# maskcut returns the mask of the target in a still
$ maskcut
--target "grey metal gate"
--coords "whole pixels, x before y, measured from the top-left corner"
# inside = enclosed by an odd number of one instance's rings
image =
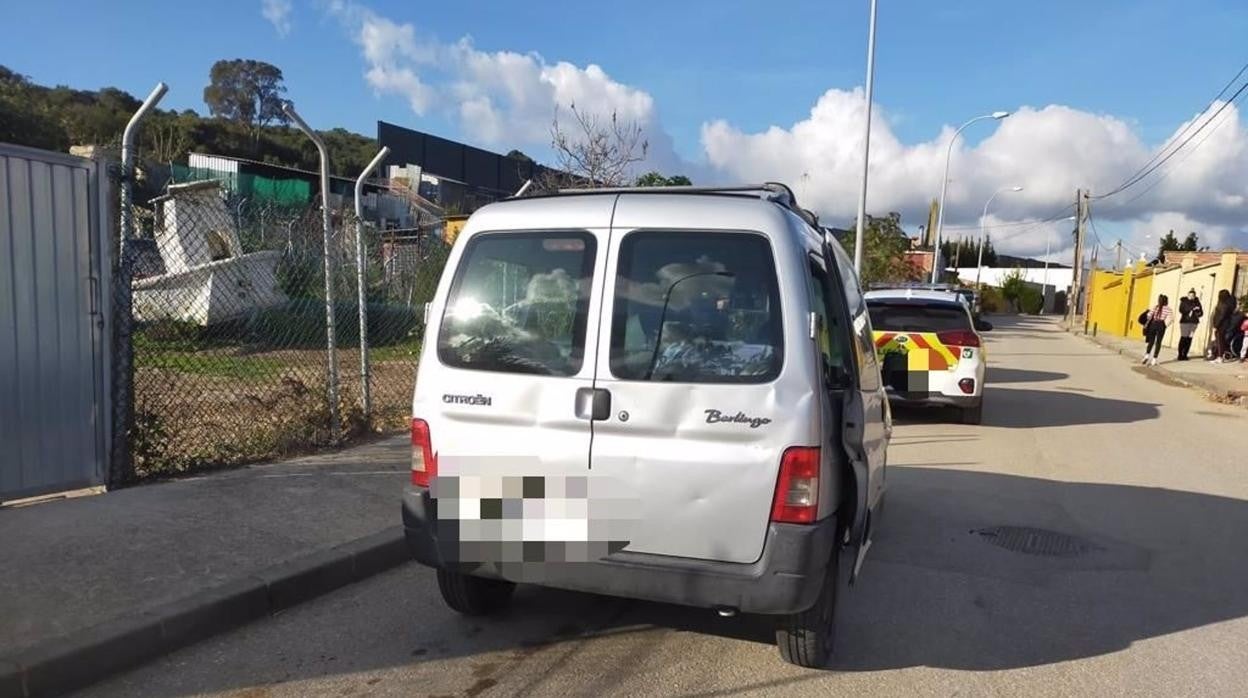
[[[107,436],[110,432],[109,309],[111,224],[111,186],[104,163],[53,152],[0,144],[0,501],[103,484],[108,472]]]

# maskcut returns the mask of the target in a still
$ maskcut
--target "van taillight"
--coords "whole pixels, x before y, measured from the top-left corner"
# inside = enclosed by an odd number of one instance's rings
[[[810,523],[815,520],[818,502],[818,494],[820,463],[820,449],[816,447],[791,447],[784,452],[774,496],[771,517],[771,522],[794,523]]]
[[[942,344],[961,347],[980,347],[980,338],[975,332],[966,330],[955,330],[937,333],[937,337]]]
[[[412,451],[411,474],[411,484],[423,487],[429,487],[431,479],[437,472],[437,460],[432,451],[429,426],[425,420],[413,418],[411,422],[411,443]]]

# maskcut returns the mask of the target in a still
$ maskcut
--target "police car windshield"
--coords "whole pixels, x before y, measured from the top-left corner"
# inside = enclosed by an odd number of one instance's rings
[[[972,330],[971,322],[966,310],[961,304],[944,302],[889,301],[876,300],[867,302],[873,329],[879,331],[906,332],[940,332],[952,330]]]

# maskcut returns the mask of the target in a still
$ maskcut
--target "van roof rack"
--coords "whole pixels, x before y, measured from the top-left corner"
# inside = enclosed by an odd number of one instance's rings
[[[754,195],[765,200],[774,202],[792,211],[813,227],[819,228],[818,218],[814,213],[799,206],[792,189],[783,183],[775,182],[765,182],[761,184],[748,185],[702,186],[613,187],[603,188],[571,188],[557,190],[556,195],[630,193],[722,194],[739,195]]]

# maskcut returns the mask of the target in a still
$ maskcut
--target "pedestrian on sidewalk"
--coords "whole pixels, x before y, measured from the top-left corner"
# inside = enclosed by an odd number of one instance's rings
[[[1241,344],[1239,358],[1241,363],[1248,362],[1248,312],[1241,312],[1239,316],[1239,325],[1238,327]]]
[[[1211,359],[1214,363],[1222,363],[1223,357],[1229,350],[1229,336],[1232,331],[1236,305],[1233,297],[1227,289],[1221,289],[1219,293],[1217,302],[1211,318],[1211,327],[1214,343]]]
[[[1173,321],[1173,309],[1168,305],[1169,297],[1162,293],[1158,298],[1157,304],[1148,312],[1145,325],[1146,350],[1142,362],[1147,365],[1157,365],[1157,359],[1165,333]]]
[[[1179,304],[1180,328],[1180,338],[1178,348],[1178,361],[1189,361],[1189,355],[1194,333],[1203,315],[1203,308],[1196,291],[1193,287],[1186,296],[1181,299]]]

